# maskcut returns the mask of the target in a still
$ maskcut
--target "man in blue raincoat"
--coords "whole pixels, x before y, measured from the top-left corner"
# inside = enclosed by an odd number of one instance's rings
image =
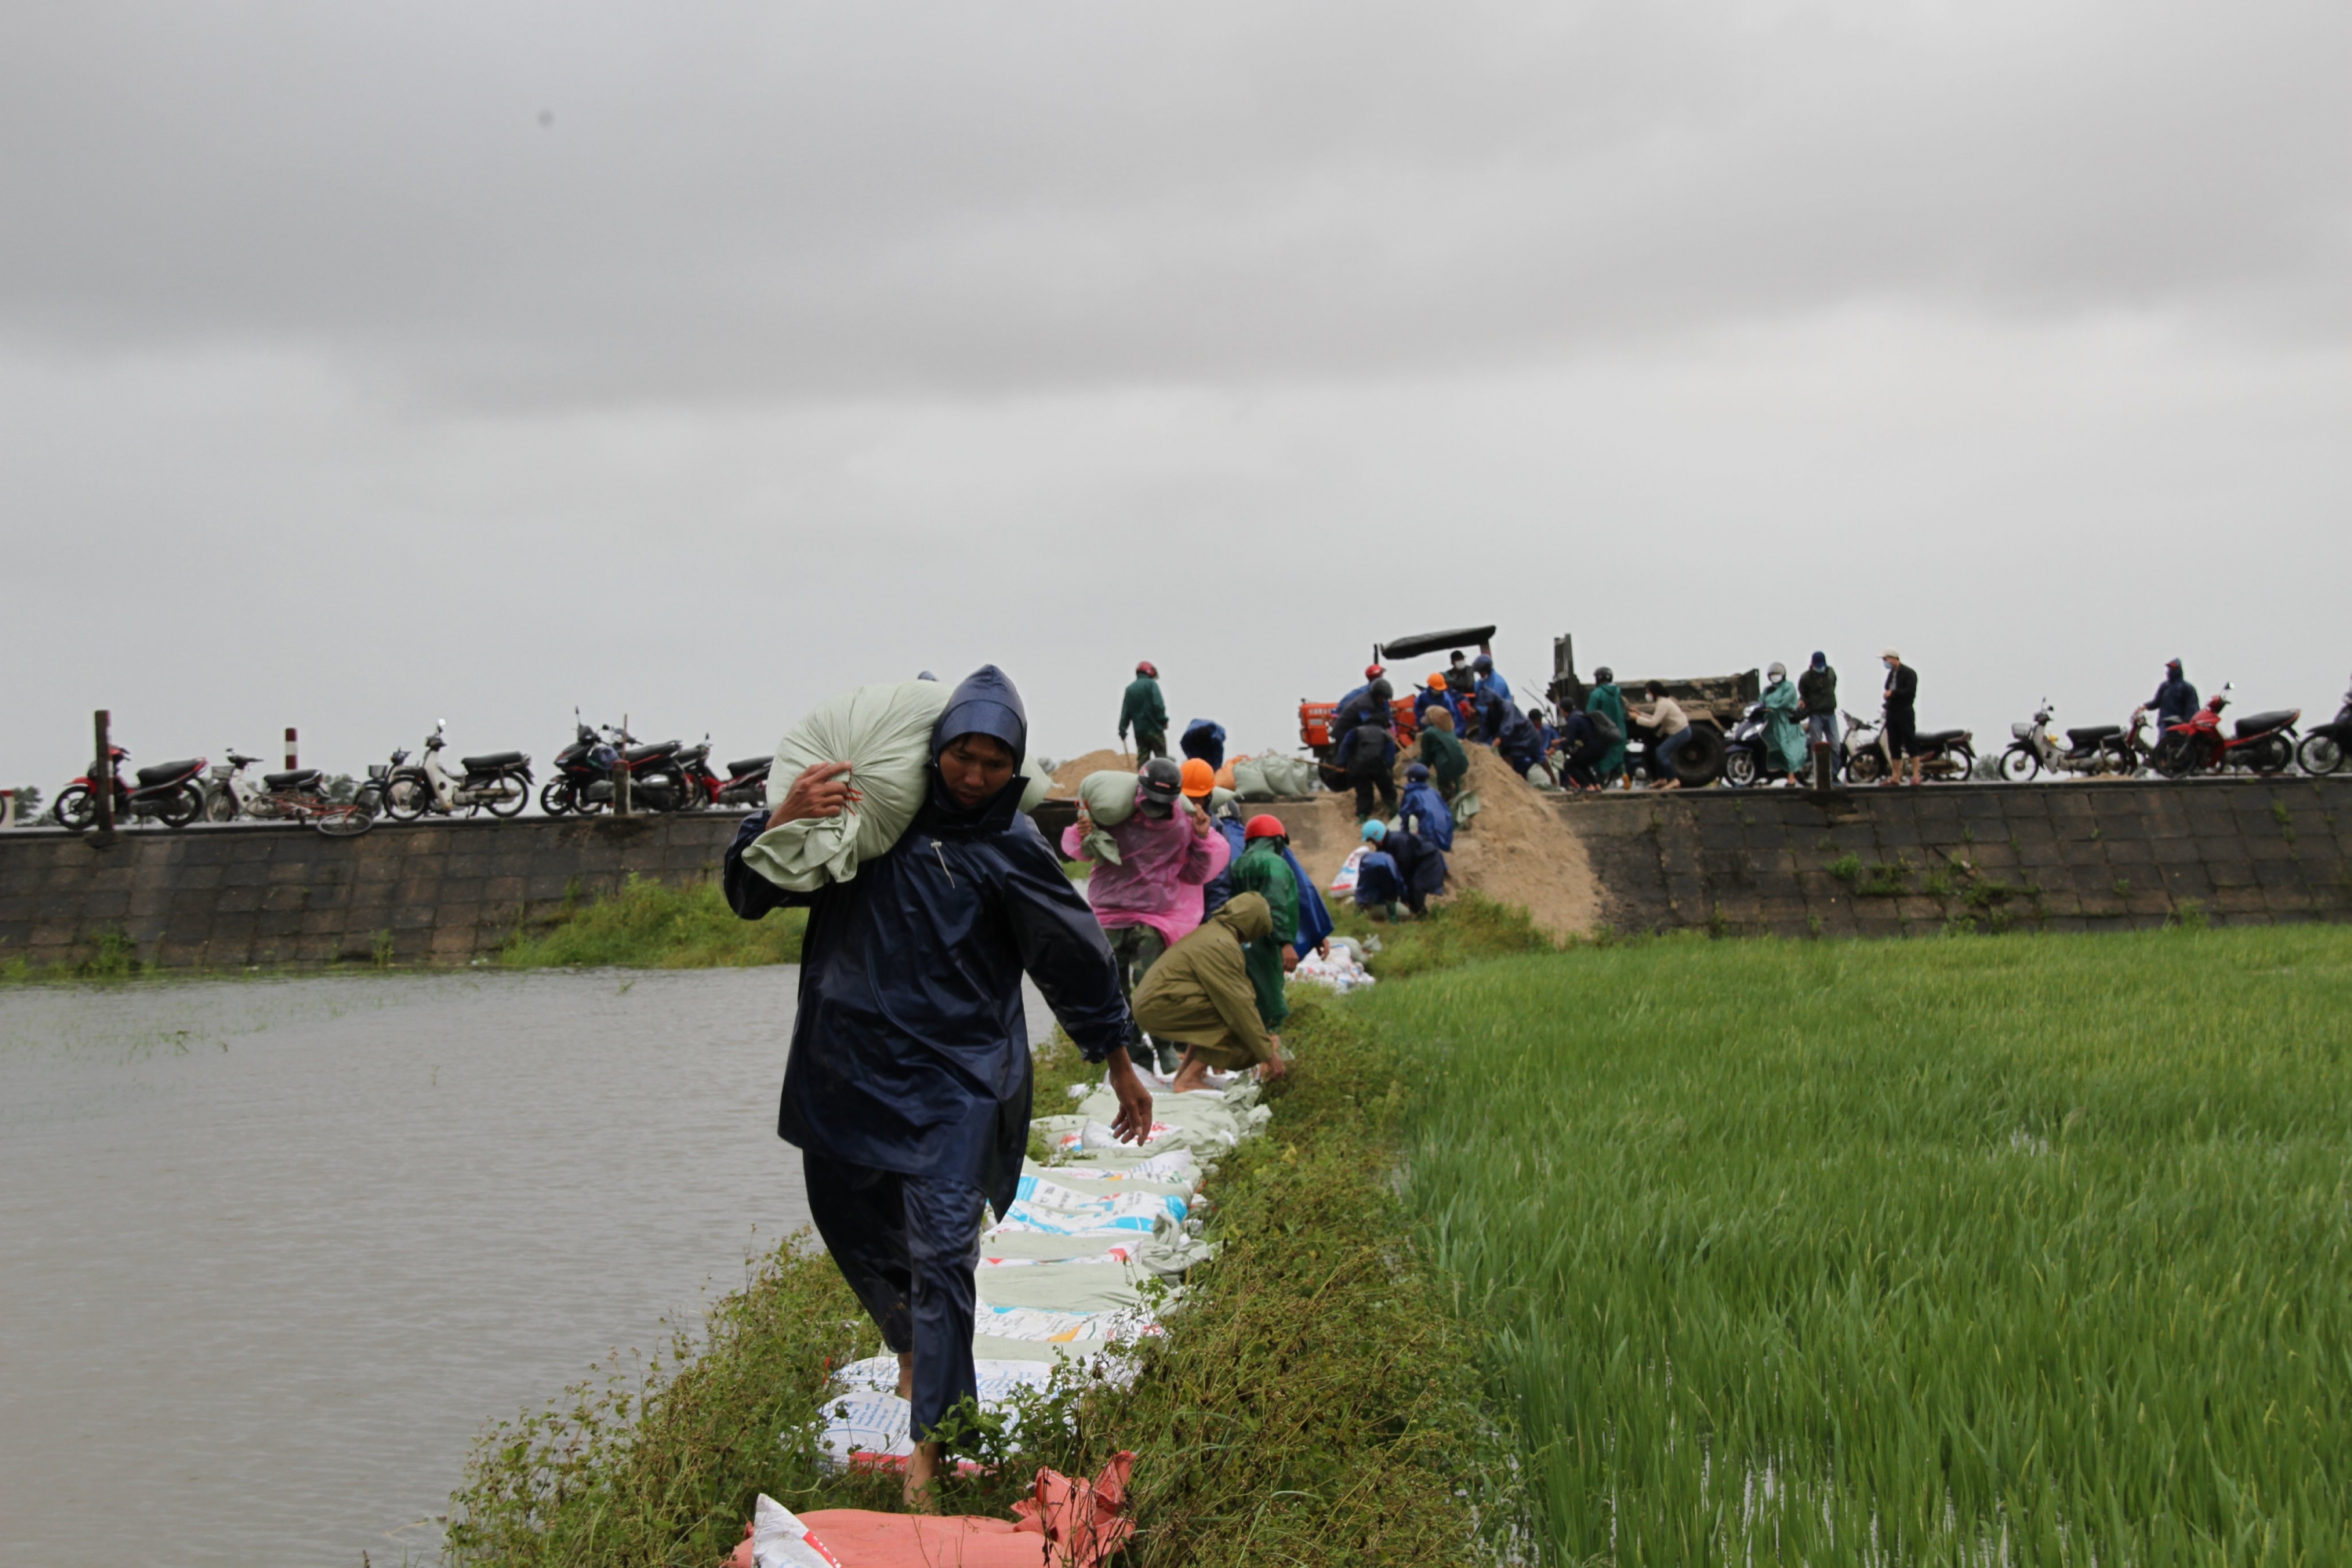
[[[1010,679],[990,665],[959,685],[932,734],[929,800],[890,851],[860,863],[855,879],[801,894],[778,888],[744,864],[741,853],[762,832],[793,819],[835,816],[857,797],[842,762],[814,764],[794,780],[775,810],[749,817],[724,858],[723,888],[731,908],[745,920],[795,904],[810,910],[778,1132],[801,1149],[811,1212],[829,1252],[898,1359],[917,1442],[907,1481],[910,1500],[928,1489],[943,1458],[942,1423],[978,1393],[972,1354],[979,1234],[983,1202],[1002,1215],[1012,1205],[1028,1137],[1033,1073],[1020,983],[1025,971],[1087,1061],[1106,1063],[1120,1138],[1139,1142],[1150,1125],[1150,1100],[1125,1049],[1129,1015],[1103,930],[1031,821],[1019,814],[1026,712]]]

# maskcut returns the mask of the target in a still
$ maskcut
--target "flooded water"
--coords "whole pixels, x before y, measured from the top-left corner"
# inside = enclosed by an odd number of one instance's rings
[[[774,969],[686,973],[349,977],[0,992],[0,1561],[61,1568],[136,1557],[189,1564],[383,1564],[436,1558],[440,1514],[477,1433],[584,1377],[601,1356],[658,1343],[662,1321],[740,1283],[745,1257],[806,1222],[796,1155],[772,1131],[797,972]],[[1051,1022],[1032,994],[1032,1029]]]

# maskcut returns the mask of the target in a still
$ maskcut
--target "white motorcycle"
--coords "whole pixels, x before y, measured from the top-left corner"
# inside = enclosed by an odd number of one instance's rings
[[[2105,725],[2068,729],[2063,746],[2052,728],[2054,707],[2045,697],[2032,721],[2011,725],[2013,742],[1998,762],[2000,778],[2011,783],[2024,783],[2044,772],[2060,774],[2136,776],[2147,771],[2146,709],[2136,710],[2129,725]]]
[[[449,816],[462,809],[469,815],[486,809],[498,817],[517,816],[530,801],[532,781],[529,755],[516,751],[459,758],[462,773],[453,774],[444,763],[446,721],[437,721],[435,731],[425,739],[423,763],[395,767],[383,787],[384,808],[395,820],[413,821],[429,813]]]
[[[292,818],[299,814],[289,806],[289,797],[308,797],[324,803],[321,769],[307,768],[266,774],[258,784],[246,775],[245,770],[260,760],[232,750],[226,751],[227,763],[211,767],[206,792],[205,819],[212,823],[226,823],[242,817],[257,820],[280,820]]]

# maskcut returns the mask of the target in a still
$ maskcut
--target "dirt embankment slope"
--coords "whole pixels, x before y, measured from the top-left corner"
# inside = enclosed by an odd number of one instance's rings
[[[1531,787],[1486,745],[1466,746],[1471,769],[1465,788],[1478,794],[1482,808],[1474,820],[1458,832],[1449,859],[1448,894],[1467,890],[1526,908],[1538,924],[1557,939],[1591,932],[1599,919],[1600,902],[1595,877],[1582,844],[1561,819],[1554,798]],[[1325,888],[1360,837],[1352,813],[1352,795],[1318,795],[1310,806],[1286,806],[1283,814],[1291,826],[1293,847],[1308,872]]]

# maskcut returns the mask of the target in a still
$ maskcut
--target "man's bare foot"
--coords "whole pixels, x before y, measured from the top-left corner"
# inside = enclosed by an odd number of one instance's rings
[[[897,1393],[900,1399],[910,1399],[913,1392],[913,1356],[910,1352],[898,1352],[898,1373]]]
[[[902,1495],[904,1502],[914,1512],[935,1513],[939,1507],[936,1482],[943,1458],[941,1444],[935,1442],[916,1443],[909,1459]]]
[[[1211,1088],[1208,1065],[1188,1050],[1171,1087],[1171,1093],[1183,1093]]]

